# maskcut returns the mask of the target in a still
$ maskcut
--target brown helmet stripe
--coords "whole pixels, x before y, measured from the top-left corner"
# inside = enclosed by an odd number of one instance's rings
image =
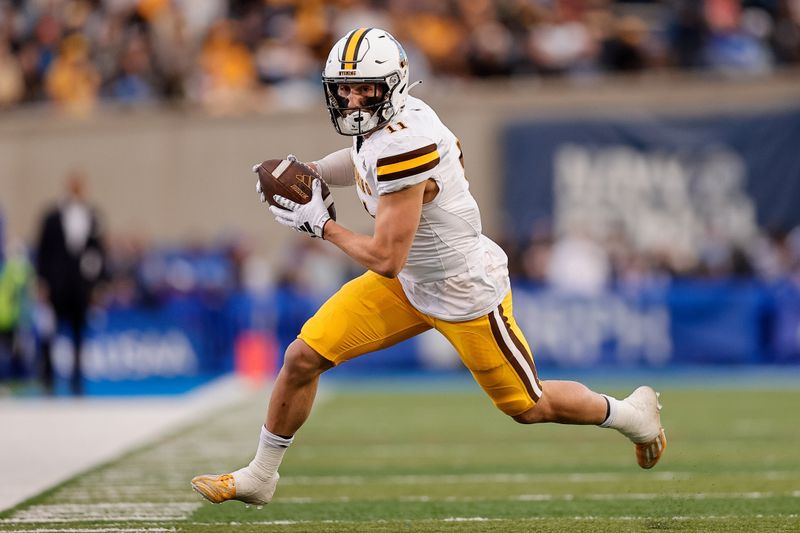
[[[488,314],[489,323],[496,343],[509,363],[524,385],[529,396],[534,402],[538,401],[539,397],[534,391],[531,383],[519,361],[513,354],[502,335],[498,321],[493,311]]]
[[[537,384],[540,391],[542,388],[541,383],[539,380],[538,375],[532,355],[515,333],[511,327],[510,322],[504,311],[502,304],[498,305],[498,311],[502,318],[509,335],[519,351],[525,358]]]

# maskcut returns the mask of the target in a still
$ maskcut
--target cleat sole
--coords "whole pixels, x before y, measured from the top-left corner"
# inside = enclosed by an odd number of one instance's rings
[[[665,433],[662,427],[657,438],[649,442],[635,444],[635,449],[637,462],[642,469],[651,469],[658,463],[667,445]]]

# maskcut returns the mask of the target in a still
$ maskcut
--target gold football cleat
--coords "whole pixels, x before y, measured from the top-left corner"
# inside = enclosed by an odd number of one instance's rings
[[[655,466],[658,462],[666,448],[667,443],[664,430],[661,427],[659,434],[654,440],[644,443],[635,443],[636,458],[640,467],[644,469],[649,469]]]
[[[231,474],[216,475],[212,474],[199,475],[193,478],[191,482],[193,489],[209,501],[216,504],[231,500],[237,500],[249,505],[261,506],[271,502],[280,476],[277,472],[265,481],[257,478],[248,473],[245,468]],[[241,486],[237,487],[234,475],[238,478]]]
[[[194,477],[191,481],[193,489],[209,501],[216,504],[236,498],[236,490],[232,474],[212,475],[206,474]]]

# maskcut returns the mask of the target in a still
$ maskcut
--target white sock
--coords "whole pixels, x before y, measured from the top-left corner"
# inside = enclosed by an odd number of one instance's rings
[[[632,405],[626,401],[618,400],[610,396],[604,394],[609,406],[609,414],[606,420],[599,426],[615,429],[634,442],[642,442],[641,429],[642,420],[641,413]]]
[[[608,395],[602,394],[608,403],[609,408],[609,412],[608,416],[604,422],[600,424],[600,427],[616,429],[624,434],[626,429],[630,426],[631,422],[635,421],[638,415],[636,410],[629,404]]]
[[[265,482],[275,475],[281,463],[287,448],[293,441],[293,437],[286,438],[275,435],[268,431],[265,426],[262,426],[259,444],[254,458],[248,466],[232,473],[239,494],[245,494],[257,489],[259,484]]]

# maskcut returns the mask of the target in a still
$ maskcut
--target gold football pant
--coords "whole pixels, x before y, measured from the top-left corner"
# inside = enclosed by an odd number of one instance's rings
[[[450,341],[473,376],[499,409],[511,416],[519,415],[534,406],[543,393],[528,344],[513,317],[512,296],[510,291],[498,307],[485,316],[463,322],[449,322],[421,313],[409,303],[397,278],[389,279],[369,271],[363,275],[347,283],[322,306],[313,317],[306,322],[298,336],[317,352],[336,365],[364,354],[388,347],[432,328],[438,330]]]

